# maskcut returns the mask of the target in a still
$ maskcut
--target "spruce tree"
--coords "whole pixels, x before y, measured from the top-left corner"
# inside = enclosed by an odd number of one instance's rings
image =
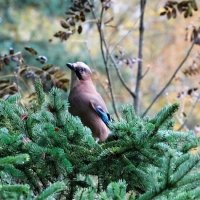
[[[122,116],[120,120],[110,124],[112,135],[106,142],[98,143],[93,139],[90,129],[83,126],[79,118],[71,115],[68,111],[68,105],[67,100],[62,98],[62,93],[58,88],[53,88],[49,94],[45,94],[39,81],[36,81],[35,88],[37,95],[37,100],[28,107],[24,106],[21,102],[21,98],[19,94],[8,97],[6,100],[0,100],[0,174],[1,178],[0,189],[0,199],[36,199],[40,200],[45,199],[74,199],[78,200],[91,199],[107,200],[116,199],[122,200],[129,199],[147,200],[154,199],[161,200],[174,199],[178,200],[189,199],[200,199],[199,149],[199,139],[191,132],[179,132],[173,130],[173,116],[178,108],[177,104],[169,105],[165,107],[152,119],[138,117],[131,106],[125,106],[122,110]]]

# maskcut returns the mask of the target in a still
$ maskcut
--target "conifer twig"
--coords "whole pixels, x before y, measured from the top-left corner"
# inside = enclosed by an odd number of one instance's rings
[[[186,56],[183,59],[174,72],[168,81],[165,85],[160,91],[154,98],[150,105],[149,105],[145,111],[142,115],[142,117],[144,117],[155,103],[157,100],[163,93],[168,87],[171,83],[175,77],[176,75],[182,67],[184,63],[185,63],[189,56],[194,46],[194,43],[192,43],[192,44],[188,51],[187,52]]]

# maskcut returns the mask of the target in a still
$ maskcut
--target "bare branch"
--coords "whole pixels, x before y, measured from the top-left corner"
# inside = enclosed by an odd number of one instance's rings
[[[102,25],[104,9],[102,6],[100,17],[101,18],[97,21],[96,25],[97,23],[97,28],[99,33],[100,41],[100,46],[103,59],[103,60],[105,67],[108,80],[109,88],[111,96],[112,101],[112,105],[116,116],[119,120],[119,116],[116,108],[114,95],[113,92],[112,84],[109,70],[108,65],[108,51],[106,48],[106,53],[105,53],[103,45],[105,40],[104,35],[102,29]],[[95,20],[96,18],[97,20],[96,13],[95,15],[93,8],[92,10],[92,14]],[[90,3],[89,0],[88,2]]]
[[[117,66],[114,64],[114,66],[116,70],[118,76],[122,84],[125,88],[130,94],[135,100],[136,95],[135,94],[128,86],[125,82]]]
[[[120,72],[117,64],[115,60],[109,50],[108,45],[105,39],[104,34],[102,31],[102,28],[101,31],[98,33],[101,33],[101,41],[103,42],[102,46],[104,44],[106,51],[106,56],[107,54],[106,60],[108,60],[110,58],[112,62],[114,67],[115,67],[117,74],[122,84],[125,88],[130,94],[133,98],[135,98],[135,94],[134,93],[129,87],[126,83],[122,76]],[[103,14],[101,11],[101,19],[103,16],[102,14]],[[102,19],[100,21],[102,24]],[[102,48],[103,50],[103,47]]]
[[[140,90],[140,88],[142,76],[142,72],[143,62],[142,63],[143,55],[143,46],[144,28],[144,13],[146,2],[146,0],[140,0],[140,10],[141,14],[140,18],[139,33],[139,42],[138,57],[139,61],[138,62],[137,74],[136,81],[135,91],[134,106],[136,113],[138,113],[139,108],[140,94],[139,96]]]
[[[108,63],[109,57],[114,67],[121,82],[124,87],[129,93],[133,98],[133,99],[135,98],[135,94],[126,83],[121,74],[117,64],[113,56],[112,57],[113,48],[112,51],[109,50],[108,45],[105,39],[104,32],[102,31],[103,13],[104,9],[103,7],[100,15],[100,19],[97,23],[97,26],[100,38],[100,45],[101,51],[103,58],[104,64],[105,66],[108,79],[110,90],[112,101],[113,107],[116,115],[118,118],[117,110],[115,104],[115,102],[112,88],[110,75],[108,67]],[[94,12],[94,10],[92,10],[92,14],[96,22],[97,18],[96,15]],[[128,32],[127,36],[129,34]],[[104,49],[105,46],[105,51]],[[106,54],[105,52],[106,50]],[[122,39],[123,41],[123,38]],[[121,43],[121,40],[120,41]]]
[[[141,79],[143,79],[149,71],[150,68],[148,67],[144,73],[141,77]]]
[[[112,54],[118,45],[122,42],[123,42],[124,38],[125,40],[126,38],[134,29],[133,28],[129,30],[128,31],[121,39],[120,37],[120,40],[116,42],[117,43],[113,45],[115,46],[113,46],[111,51],[109,52]]]
[[[129,87],[126,83],[121,74],[116,62],[111,54],[109,52],[109,55],[113,64],[113,65],[115,68],[118,76],[122,84],[132,97],[135,98],[135,94]]]
[[[151,103],[147,108],[143,114],[142,115],[143,118],[148,112],[157,100],[163,93],[168,87],[171,83],[175,77],[176,75],[179,71],[188,58],[194,46],[194,43],[192,43],[192,44],[188,51],[186,55],[178,66],[174,72],[171,77],[165,85],[161,90],[155,97]]]
[[[122,84],[132,97],[135,98],[135,94],[129,87],[126,83],[122,76],[120,72],[117,64],[115,60],[110,52],[106,41],[104,37],[103,39],[104,45],[106,49],[108,57],[110,57],[111,61],[112,61],[113,65],[115,68],[118,76]]]
[[[138,22],[140,18],[140,15],[135,22],[133,24],[132,28],[128,30],[126,34],[123,36],[115,43],[110,52],[110,54],[113,54],[114,51],[119,44],[120,46],[120,42],[121,44],[124,40],[125,39],[130,35],[130,33],[134,32],[132,31],[137,31],[136,25]],[[121,23],[122,25],[123,20],[121,20],[123,19],[119,20],[115,26],[116,27],[118,27]]]

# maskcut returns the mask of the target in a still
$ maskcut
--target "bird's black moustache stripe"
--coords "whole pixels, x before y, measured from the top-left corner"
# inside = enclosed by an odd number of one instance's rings
[[[79,80],[83,80],[81,73],[79,71],[75,71],[76,74],[79,79]]]

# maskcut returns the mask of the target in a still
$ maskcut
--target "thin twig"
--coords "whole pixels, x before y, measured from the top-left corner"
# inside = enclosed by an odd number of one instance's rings
[[[118,45],[122,42],[123,42],[124,38],[125,40],[126,38],[129,34],[135,30],[137,29],[135,27],[138,22],[138,21],[140,17],[138,17],[138,18],[133,25],[133,27],[129,30],[127,32],[124,36],[121,37],[123,38],[118,39],[120,40],[116,42],[112,48],[110,52],[112,54]]]
[[[114,67],[121,82],[124,87],[129,93],[133,98],[135,98],[135,94],[134,93],[129,87],[126,83],[122,76],[120,72],[117,64],[115,60],[112,55],[113,49],[112,50],[112,51],[109,50],[108,45],[105,39],[104,34],[102,30],[103,14],[102,9],[100,17],[100,21],[101,22],[97,23],[98,32],[99,30],[100,40],[101,50],[104,62],[105,65],[108,78],[108,82],[109,81],[110,73],[109,75],[108,63],[109,57]],[[113,108],[115,108],[114,94],[113,96],[112,91],[112,86],[111,89],[111,96],[112,100]],[[92,14],[96,21],[97,18],[93,10],[92,9]],[[118,116],[117,111],[118,110],[114,109],[116,115],[117,116]],[[104,45],[106,52],[106,57],[103,47]],[[109,82],[109,86],[110,84],[112,82]],[[123,41],[123,38],[122,39]]]
[[[135,94],[129,87],[126,83],[121,74],[118,67],[116,62],[111,54],[109,52],[109,56],[113,64],[113,66],[114,66],[118,76],[122,84],[132,97],[135,98]]]
[[[176,75],[179,71],[188,58],[194,46],[194,43],[192,43],[192,44],[188,51],[186,55],[178,66],[174,72],[171,77],[165,85],[161,90],[155,97],[151,103],[147,108],[143,114],[142,115],[143,118],[148,112],[157,100],[163,93],[168,87],[171,83],[175,77]]]
[[[148,67],[145,71],[143,75],[141,76],[141,80],[142,79],[146,76],[149,71],[150,68]]]
[[[133,98],[135,98],[135,94],[134,93],[129,87],[126,83],[122,76],[120,72],[117,64],[115,60],[110,52],[106,41],[104,37],[103,36],[102,40],[106,49],[108,58],[106,59],[110,58],[112,63],[113,63],[113,65],[121,82],[122,84],[125,88],[130,94]]]
[[[197,105],[197,104],[200,99],[200,95],[199,93],[196,99],[189,112],[187,116],[184,120],[183,122],[177,130],[180,131],[185,125],[189,118],[192,114],[194,110]]]
[[[99,33],[100,41],[100,46],[103,59],[103,60],[105,67],[108,80],[109,88],[111,96],[112,101],[112,105],[116,116],[119,120],[119,116],[116,108],[114,96],[113,91],[111,79],[110,74],[108,67],[108,57],[107,48],[106,51],[106,55],[105,53],[103,45],[104,44],[103,40],[105,40],[104,35],[102,29],[102,25],[104,9],[102,6],[100,17],[100,20],[95,24],[97,24],[97,28]],[[92,10],[92,14],[95,19],[97,19],[96,14],[95,15],[93,8]]]
[[[113,108],[116,116],[119,120],[119,117],[115,103],[115,100],[113,90],[111,79],[111,78],[108,66],[108,51],[106,48],[106,55],[103,48],[103,44],[105,40],[104,35],[102,30],[102,26],[103,14],[104,9],[102,6],[102,9],[100,17],[100,23],[98,24],[97,25],[99,32],[100,42],[101,50],[102,54],[105,67],[107,76],[108,78],[109,87],[112,101]]]
[[[109,50],[108,45],[105,39],[103,32],[101,30],[101,41],[103,42],[102,45],[104,44],[104,45],[106,49],[106,54],[107,52],[106,56],[107,54],[106,60],[108,60],[110,58],[116,70],[118,76],[122,84],[125,88],[130,94],[133,98],[135,98],[135,94],[134,93],[125,82],[120,72],[116,62]],[[102,13],[101,16],[103,17]],[[102,19],[101,22],[102,24]]]
[[[140,92],[140,88],[142,76],[142,72],[143,62],[142,63],[143,55],[143,50],[144,26],[144,13],[146,2],[146,0],[140,0],[140,12],[141,12],[139,28],[139,42],[138,57],[139,61],[138,62],[137,74],[136,81],[135,92],[134,105],[135,111],[137,114],[139,110]]]
[[[134,29],[132,29],[128,30],[128,31],[122,38],[121,37],[119,41],[117,41],[116,45],[115,43],[111,50],[110,53],[112,54],[118,45],[131,33]]]

